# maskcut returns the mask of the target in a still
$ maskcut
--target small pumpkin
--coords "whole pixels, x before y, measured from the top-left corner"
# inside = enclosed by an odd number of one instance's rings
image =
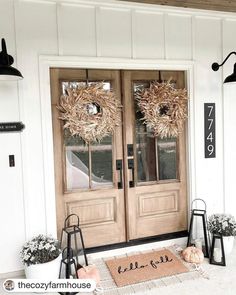
[[[201,249],[197,248],[193,246],[189,247],[186,248],[186,249],[182,251],[182,256],[183,258],[186,262],[199,264],[203,262],[204,258],[204,255]]]
[[[77,270],[78,278],[81,279],[93,279],[96,283],[97,286],[100,282],[100,276],[99,271],[95,265],[90,265],[88,266],[84,266]]]

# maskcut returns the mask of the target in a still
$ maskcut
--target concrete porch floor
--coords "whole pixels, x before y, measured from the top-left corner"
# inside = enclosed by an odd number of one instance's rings
[[[211,265],[206,258],[202,266],[206,273],[210,279],[202,278],[194,280],[185,281],[181,283],[175,284],[145,292],[142,294],[159,295],[197,295],[201,294],[212,295],[236,295],[236,243],[235,243],[233,251],[226,259],[227,266],[226,267]],[[145,249],[152,249],[170,245],[171,241],[166,241],[164,242],[154,243],[145,245],[126,248],[116,250],[108,251],[101,253],[91,254],[89,258],[95,258],[103,256],[110,257],[108,256],[118,255],[130,252],[139,250],[140,248]],[[0,294],[8,294],[3,289],[2,285],[4,281],[2,278],[0,281]],[[178,239],[173,242],[179,245],[183,245],[184,239]],[[31,295],[38,293],[25,293]],[[54,295],[59,293],[46,293]],[[12,293],[15,294],[24,294],[22,293]]]

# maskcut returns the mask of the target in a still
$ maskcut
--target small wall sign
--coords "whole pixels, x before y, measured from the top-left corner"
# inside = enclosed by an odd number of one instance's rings
[[[3,122],[5,123],[0,123],[0,132],[17,132],[22,131],[25,127],[25,125],[21,122]]]
[[[215,138],[216,134],[215,133],[215,103],[204,103],[204,129],[205,149],[205,158],[214,158],[216,157]]]

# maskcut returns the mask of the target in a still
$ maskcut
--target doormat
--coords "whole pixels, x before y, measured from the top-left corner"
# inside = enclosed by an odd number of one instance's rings
[[[157,249],[153,249],[142,251],[137,251],[129,253],[125,253],[121,255],[110,257],[105,258],[91,259],[90,263],[95,264],[98,269],[100,274],[101,280],[100,284],[94,293],[94,294],[99,295],[132,295],[130,294],[141,295],[147,294],[149,295],[153,294],[154,295],[158,294],[158,289],[167,287],[173,285],[182,283],[186,281],[200,279],[209,279],[208,274],[204,270],[202,266],[198,266],[194,264],[190,264],[182,260],[181,255],[182,248],[178,245],[171,245],[173,246]],[[117,260],[121,258],[127,258],[138,255],[143,254],[147,254],[161,250],[168,250],[174,255],[175,255],[188,270],[187,272],[177,273],[174,274],[152,279],[148,279],[148,280],[119,287],[116,284],[106,263],[114,259]]]
[[[106,261],[106,264],[109,269],[112,276],[117,286],[120,287],[145,281],[173,275],[188,272],[189,270],[176,255],[166,248],[162,250],[154,251],[149,253],[145,253],[134,255],[128,257],[110,260]]]

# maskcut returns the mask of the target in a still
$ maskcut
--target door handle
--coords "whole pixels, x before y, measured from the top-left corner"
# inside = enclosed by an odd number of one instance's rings
[[[133,180],[129,181],[129,187],[134,187],[135,186],[134,177],[134,159],[128,159],[128,169],[131,169],[132,171],[132,179]]]
[[[122,189],[123,188],[123,184],[122,177],[123,179],[122,170],[122,160],[116,160],[116,170],[119,171],[120,171],[120,181],[118,183],[118,189]]]

